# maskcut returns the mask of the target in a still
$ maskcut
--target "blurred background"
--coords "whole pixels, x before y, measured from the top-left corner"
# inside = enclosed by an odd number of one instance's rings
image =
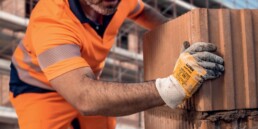
[[[17,45],[24,35],[28,24],[30,15],[38,1],[39,0],[0,0],[0,129],[18,129],[17,117],[9,101],[9,74],[10,68],[9,68],[11,56]],[[138,26],[131,21],[127,20],[122,26],[116,38],[116,42],[111,51],[106,61],[106,64],[101,79],[106,81],[127,82],[133,83],[136,82],[143,82],[143,71],[142,38],[147,31]],[[258,9],[258,0],[142,0],[146,3],[152,6],[164,15],[172,19],[177,17],[195,8],[208,8],[215,9],[219,8],[228,9]],[[143,113],[138,113],[133,115],[117,118],[118,122],[117,129],[144,129],[144,120]]]

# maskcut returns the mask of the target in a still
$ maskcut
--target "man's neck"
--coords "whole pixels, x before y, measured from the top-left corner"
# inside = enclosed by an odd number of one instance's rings
[[[85,1],[86,0],[80,0],[80,4],[84,13],[84,15],[92,21],[99,23],[97,24],[102,24],[103,19],[103,15],[100,14],[91,8]]]

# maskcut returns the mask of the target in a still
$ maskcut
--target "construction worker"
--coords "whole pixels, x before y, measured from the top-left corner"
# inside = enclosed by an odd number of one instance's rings
[[[148,29],[151,29],[169,20],[147,5],[140,0],[40,0],[33,11],[30,20],[25,36],[16,49],[12,59],[11,70],[10,93],[11,101],[17,113],[19,122],[20,129],[66,129],[70,128],[77,129],[115,129],[115,116],[129,115],[138,112],[154,107],[166,104],[172,108],[174,108],[192,95],[205,80],[217,78],[223,73],[224,69],[222,58],[212,53],[216,50],[216,46],[210,43],[197,42],[192,45],[185,43],[183,50],[179,57],[176,65],[170,76],[148,82],[140,83],[125,83],[105,82],[97,80],[104,66],[105,59],[114,42],[114,39],[122,23],[128,18]]]

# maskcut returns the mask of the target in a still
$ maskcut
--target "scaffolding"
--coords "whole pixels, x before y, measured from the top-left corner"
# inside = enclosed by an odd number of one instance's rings
[[[101,77],[102,80],[110,81],[123,82],[143,82],[143,72],[142,39],[146,30],[135,24],[131,21],[127,20],[122,26],[116,38],[116,42],[114,46],[111,50],[106,60],[106,64]],[[0,92],[6,92],[6,88],[4,89],[4,85],[2,80],[7,79],[4,77],[8,76],[11,56],[17,45],[24,35],[27,26],[29,22],[30,14],[35,6],[39,0],[1,0],[0,3]],[[172,19],[177,17],[193,9],[198,8],[221,8],[240,9],[244,8],[253,9],[258,8],[258,0],[143,0],[145,3],[150,5],[163,14],[163,15]],[[137,114],[138,118],[136,122],[137,128],[143,128],[142,119],[142,114]],[[2,103],[6,96],[2,93],[0,93],[0,99]],[[0,114],[2,109],[4,109],[0,107]],[[1,105],[7,105],[5,104],[1,103]],[[1,116],[1,114],[0,119],[4,119]],[[1,126],[1,120],[0,123]]]

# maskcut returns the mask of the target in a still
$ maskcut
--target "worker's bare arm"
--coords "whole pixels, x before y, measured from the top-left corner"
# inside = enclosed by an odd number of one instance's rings
[[[80,68],[69,72],[58,77],[50,81],[52,85],[57,91],[59,93],[71,104],[85,115],[94,115],[117,116],[126,115],[134,113],[157,106],[165,104],[164,103],[155,87],[155,83],[154,81],[143,83],[118,83],[98,81],[94,79],[93,75],[89,67],[83,67],[85,68]]]
[[[146,28],[147,29],[152,29],[168,21],[169,19],[164,16],[156,10],[147,4],[145,4],[144,9],[140,14],[133,18],[136,22],[137,23],[142,26]]]
[[[131,114],[154,107],[163,105],[165,103],[172,108],[174,108],[181,103],[187,98],[190,98],[197,90],[205,80],[214,79],[222,75],[224,68],[224,59],[212,53],[218,48],[212,43],[197,42],[192,45],[188,43],[184,43],[184,48],[178,59],[172,74],[167,77],[158,79],[150,82],[129,84],[125,83],[120,83],[97,81],[94,75],[89,67],[79,68],[64,74],[50,81],[53,87],[60,94],[71,104],[85,115],[95,115],[118,116]],[[183,72],[185,76],[190,76],[186,80],[182,74]]]

